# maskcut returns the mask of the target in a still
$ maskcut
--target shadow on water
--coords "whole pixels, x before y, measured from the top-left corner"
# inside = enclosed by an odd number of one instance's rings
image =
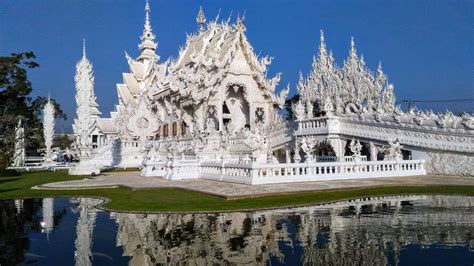
[[[0,265],[8,265],[22,263],[56,264],[68,265],[111,264],[148,265],[163,264],[170,265],[183,264],[202,265],[213,264],[262,265],[405,265],[409,264],[452,265],[472,265],[474,261],[474,197],[454,196],[399,196],[395,197],[380,197],[334,203],[326,205],[262,211],[206,214],[147,214],[106,212],[94,209],[99,200],[84,198],[64,198],[0,201],[2,210],[0,236]]]

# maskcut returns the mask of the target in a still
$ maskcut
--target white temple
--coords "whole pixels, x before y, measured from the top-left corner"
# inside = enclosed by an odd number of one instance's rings
[[[456,116],[451,113],[439,114],[414,110],[405,113],[395,104],[394,87],[388,82],[380,64],[375,75],[366,66],[363,57],[358,55],[352,39],[349,55],[342,68],[336,65],[331,52],[327,51],[322,30],[319,53],[313,62],[313,69],[306,79],[301,75],[298,85],[299,101],[293,105],[294,118],[286,122],[279,114],[289,92],[289,86],[276,93],[281,74],[268,78],[267,69],[271,63],[271,57],[257,57],[247,38],[243,17],[238,17],[235,23],[215,20],[206,24],[204,13],[200,8],[197,19],[197,32],[189,35],[177,58],[161,61],[157,51],[158,45],[150,24],[150,7],[147,1],[145,11],[145,23],[137,59],[125,54],[130,70],[123,74],[123,82],[116,85],[118,102],[110,117],[101,117],[94,93],[94,79],[91,64],[87,58],[84,45],[83,57],[76,66],[76,93],[77,115],[73,128],[81,161],[77,167],[70,170],[70,174],[98,174],[102,168],[117,167],[136,167],[142,169],[142,175],[169,179],[202,178],[251,184],[426,174],[426,170],[436,173],[455,175],[474,175],[474,121],[471,115]]]

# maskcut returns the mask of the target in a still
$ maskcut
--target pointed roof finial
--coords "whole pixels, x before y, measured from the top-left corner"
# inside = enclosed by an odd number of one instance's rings
[[[197,17],[196,16],[196,20],[199,25],[199,31],[204,31],[204,25],[206,21],[206,18],[203,11],[202,6],[200,6]]]
[[[245,14],[241,17],[240,15],[237,16],[237,20],[236,25],[237,23],[237,29],[241,30],[243,32],[247,31],[246,30],[246,28],[244,24],[245,20],[246,19]]]
[[[141,37],[141,42],[139,46],[141,53],[139,59],[147,57],[149,58],[151,57],[160,58],[156,55],[155,51],[157,47],[157,43],[155,41],[155,37],[153,33],[152,34],[152,29],[150,23],[150,7],[149,2],[150,1],[146,0],[145,11],[145,21],[143,33]]]
[[[320,40],[319,55],[319,59],[321,60],[325,60],[327,57],[327,53],[325,41],[324,34],[323,30],[321,28],[320,33]]]
[[[351,52],[355,52],[356,51],[355,47],[355,43],[354,38],[355,37],[351,36]]]
[[[150,1],[146,0],[145,10],[146,14],[146,19],[145,23],[149,25],[149,19],[150,21],[149,17],[150,7],[149,2]]]
[[[83,38],[83,58],[86,58],[86,40],[87,39]]]

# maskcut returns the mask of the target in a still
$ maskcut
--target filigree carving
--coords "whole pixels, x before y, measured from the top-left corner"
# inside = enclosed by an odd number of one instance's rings
[[[295,114],[297,120],[301,120],[306,118],[305,115],[305,108],[304,104],[300,101],[296,102],[298,103],[292,105],[292,109],[294,114]]]
[[[144,142],[148,137],[152,137],[155,135],[158,128],[158,118],[152,111],[148,109],[146,104],[142,101],[138,108],[135,112],[130,118],[127,125],[127,128],[131,135],[137,137]]]
[[[444,153],[431,152],[427,154],[432,158],[426,164],[427,172],[432,173],[447,175],[468,176],[474,176],[474,157],[472,156],[460,154]]]

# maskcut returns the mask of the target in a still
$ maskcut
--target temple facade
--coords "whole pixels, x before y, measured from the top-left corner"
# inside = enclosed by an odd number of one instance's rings
[[[374,75],[367,67],[362,56],[358,55],[352,39],[348,57],[341,68],[335,64],[332,52],[328,52],[322,30],[319,51],[306,78],[302,74],[297,85],[299,99],[294,102],[288,119],[284,119],[282,113],[289,91],[289,87],[277,89],[281,76],[267,77],[267,70],[271,63],[271,57],[256,55],[246,35],[245,17],[238,17],[235,22],[214,20],[207,23],[203,10],[199,10],[197,18],[197,31],[189,35],[177,58],[162,61],[158,53],[158,44],[150,24],[150,7],[147,1],[145,9],[145,22],[137,59],[125,54],[130,71],[123,74],[123,82],[116,86],[118,100],[114,110],[109,117],[102,117],[94,95],[92,66],[86,56],[85,48],[76,70],[76,92],[77,114],[73,129],[77,139],[75,145],[82,162],[70,171],[71,174],[96,174],[106,167],[142,167],[142,175],[172,179],[203,178],[252,184],[320,180],[312,177],[320,175],[327,179],[360,176],[370,177],[423,174],[427,171],[445,174],[474,175],[474,121],[471,115],[456,116],[451,113],[438,114],[416,110],[405,112],[395,105],[394,86],[389,84],[380,64]]]

